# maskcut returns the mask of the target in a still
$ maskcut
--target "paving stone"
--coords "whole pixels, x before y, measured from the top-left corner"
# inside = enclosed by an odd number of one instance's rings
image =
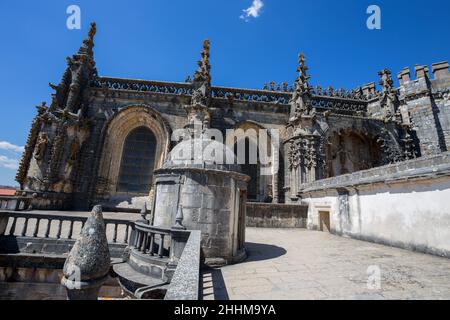
[[[216,276],[205,278],[209,287],[213,281],[214,290],[226,291],[226,295],[232,300],[264,299],[271,300],[299,300],[318,299],[353,300],[368,300],[390,299],[399,300],[417,299],[421,300],[436,299],[450,299],[450,259],[365,242],[336,236],[325,233],[300,229],[263,229],[247,228],[247,241],[262,246],[276,246],[285,250],[285,254],[269,255],[267,251],[250,252],[252,261],[217,269]],[[380,289],[368,287],[369,274],[368,267],[380,267]]]

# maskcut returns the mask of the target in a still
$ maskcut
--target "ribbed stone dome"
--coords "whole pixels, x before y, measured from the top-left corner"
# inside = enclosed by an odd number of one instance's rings
[[[164,169],[177,168],[195,168],[219,170],[228,171],[241,172],[241,167],[237,164],[236,157],[233,151],[224,144],[217,141],[205,138],[197,138],[183,141],[176,145],[169,154],[163,167]]]

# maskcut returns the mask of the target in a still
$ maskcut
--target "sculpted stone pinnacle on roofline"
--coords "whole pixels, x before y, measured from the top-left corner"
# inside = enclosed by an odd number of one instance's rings
[[[210,56],[210,40],[205,40],[203,44],[203,49],[201,55],[201,59],[198,63],[198,69],[194,74],[194,78],[191,84],[193,91],[190,105],[183,106],[187,113],[190,127],[192,128],[196,127],[205,128],[209,128],[211,117],[210,113],[208,109],[211,102],[212,95],[211,84],[211,77],[210,72],[211,68],[209,60]]]

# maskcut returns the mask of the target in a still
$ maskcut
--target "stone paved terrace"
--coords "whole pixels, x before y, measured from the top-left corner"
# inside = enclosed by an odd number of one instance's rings
[[[247,248],[250,256],[245,263],[203,272],[203,296],[204,300],[219,299],[243,300],[262,299],[273,300],[346,299],[450,299],[450,259],[443,258],[336,236],[327,233],[297,229],[261,229],[247,228]],[[379,266],[381,270],[381,289],[369,290],[368,285],[368,269],[372,266]]]

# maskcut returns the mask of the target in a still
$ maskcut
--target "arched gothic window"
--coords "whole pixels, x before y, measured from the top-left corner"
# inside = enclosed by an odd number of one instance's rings
[[[155,164],[155,155],[157,144],[155,136],[151,130],[146,127],[140,127],[133,130],[128,136],[125,141],[123,151],[118,183],[118,192],[136,193],[143,194],[148,194],[151,188],[154,168]]]

